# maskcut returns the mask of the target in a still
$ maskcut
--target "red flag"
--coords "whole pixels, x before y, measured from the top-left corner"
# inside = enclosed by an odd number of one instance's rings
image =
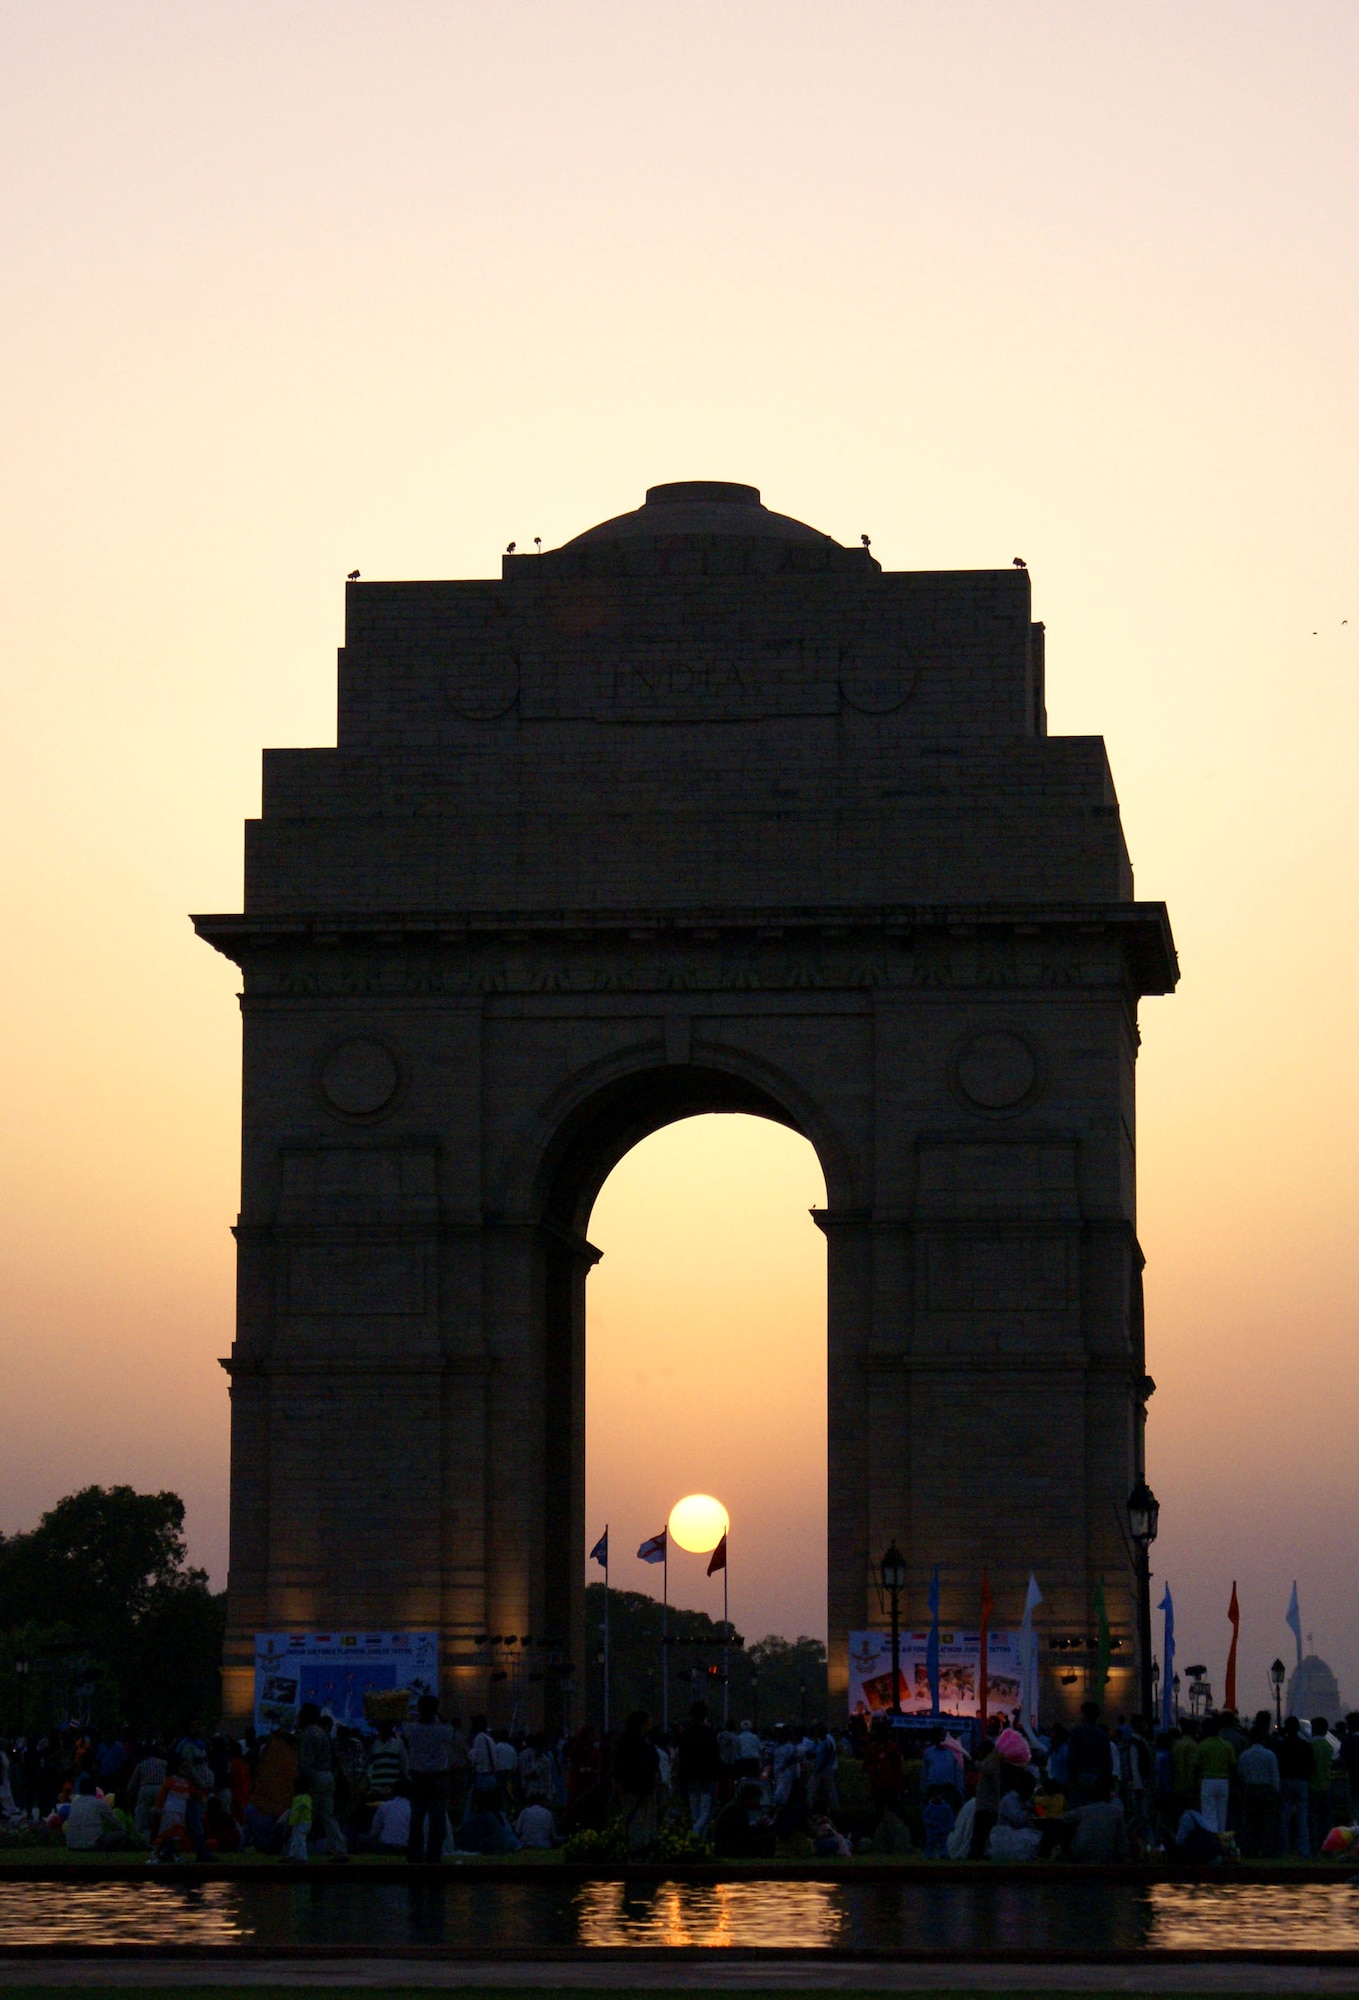
[[[1236,1583],[1234,1579],[1232,1587],[1231,1598],[1227,1615],[1233,1631],[1226,1668],[1224,1690],[1224,1707],[1235,1712],[1237,1704],[1236,1678],[1240,1615]]]
[[[719,1570],[725,1570],[727,1566],[727,1534],[725,1533],[712,1553],[707,1570],[709,1577]]]
[[[989,1584],[989,1574],[984,1566],[981,1601],[981,1617],[979,1639],[979,1716],[983,1738],[985,1737],[988,1717],[989,1668],[988,1630],[990,1616],[994,1608],[994,1602]]]

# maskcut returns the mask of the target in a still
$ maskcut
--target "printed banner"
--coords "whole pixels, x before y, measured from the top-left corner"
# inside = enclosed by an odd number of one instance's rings
[[[849,1634],[849,1711],[870,1717],[891,1711],[891,1634],[872,1631]],[[939,1651],[940,1710],[944,1715],[974,1716],[979,1713],[980,1632],[941,1631]],[[1016,1632],[993,1630],[988,1635],[988,1712],[1017,1708],[1022,1693]],[[927,1663],[928,1631],[899,1634],[900,1707],[904,1714],[929,1714],[932,1708]]]
[[[277,1726],[293,1728],[299,1706],[310,1700],[332,1715],[337,1723],[358,1726],[364,1723],[364,1693],[409,1689],[413,1695],[438,1692],[438,1637],[434,1631],[323,1634],[262,1634],[255,1639],[255,1727],[263,1733]]]

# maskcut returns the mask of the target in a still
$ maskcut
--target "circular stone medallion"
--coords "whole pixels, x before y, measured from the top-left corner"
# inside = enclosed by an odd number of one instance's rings
[[[350,1117],[371,1117],[385,1109],[395,1097],[400,1080],[400,1073],[395,1057],[385,1045],[375,1039],[357,1038],[342,1043],[327,1054],[321,1069],[320,1082],[322,1094],[332,1109]]]
[[[1032,1092],[1038,1075],[1033,1054],[1026,1041],[1014,1032],[999,1030],[976,1033],[965,1042],[956,1059],[955,1074],[958,1087],[967,1102],[978,1108],[991,1111],[1015,1110]]]
[[[917,675],[916,665],[901,654],[888,658],[871,657],[864,659],[849,653],[841,660],[840,691],[847,704],[862,713],[873,715],[888,714],[903,706],[914,691]]]
[[[465,719],[483,721],[496,720],[508,714],[517,701],[520,687],[520,660],[511,650],[487,648],[462,655],[448,672],[444,682],[446,697],[455,714]]]

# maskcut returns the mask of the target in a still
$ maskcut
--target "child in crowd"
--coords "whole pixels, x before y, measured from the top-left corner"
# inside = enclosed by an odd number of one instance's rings
[[[955,1812],[944,1789],[936,1785],[930,1790],[923,1811],[923,1817],[926,1839],[925,1858],[942,1858],[946,1855],[948,1838],[955,1824]]]
[[[289,1834],[287,1857],[290,1861],[305,1861],[309,1859],[308,1841],[313,1815],[312,1797],[306,1792],[298,1792],[295,1796],[288,1814]]]

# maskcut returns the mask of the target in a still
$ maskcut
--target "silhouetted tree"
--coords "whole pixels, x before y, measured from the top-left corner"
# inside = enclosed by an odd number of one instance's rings
[[[827,1719],[826,1649],[821,1641],[803,1636],[794,1642],[773,1634],[748,1647],[736,1633],[727,1653],[731,1720],[757,1719],[763,1729],[781,1721],[823,1721]],[[630,1708],[643,1708],[658,1721],[661,1711],[661,1603],[642,1592],[610,1591],[611,1665],[611,1719],[616,1727]],[[671,1607],[668,1615],[671,1726],[684,1719],[693,1700],[706,1699],[716,1718],[722,1713],[722,1626],[706,1614]],[[604,1585],[591,1583],[586,1590],[585,1716],[599,1725],[602,1715],[602,1630]]]
[[[82,1680],[96,1688],[98,1708],[116,1708],[104,1721],[124,1720],[133,1726],[175,1728],[196,1717],[208,1721],[217,1715],[225,1597],[209,1592],[206,1571],[188,1566],[183,1534],[184,1504],[175,1493],[139,1494],[129,1486],[88,1487],[63,1499],[30,1531],[0,1541],[0,1673],[20,1654],[89,1657]],[[29,1700],[41,1697],[42,1676],[30,1677]]]

